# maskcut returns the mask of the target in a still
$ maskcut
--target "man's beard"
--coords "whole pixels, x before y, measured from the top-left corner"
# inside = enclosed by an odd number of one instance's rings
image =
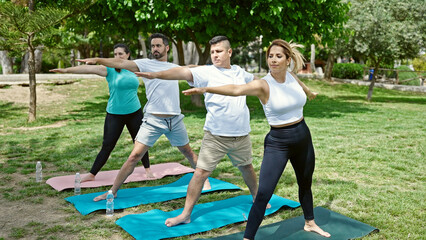
[[[153,54],[153,58],[158,59],[162,58],[164,55],[157,51],[156,50]]]

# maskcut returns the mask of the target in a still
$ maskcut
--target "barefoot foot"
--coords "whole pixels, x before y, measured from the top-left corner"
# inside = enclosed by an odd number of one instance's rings
[[[204,183],[202,191],[203,190],[210,190],[211,189],[211,185],[208,178],[207,178],[205,182]]]
[[[331,236],[331,234],[322,230],[314,221],[315,220],[305,220],[305,223],[304,230],[310,232],[314,232],[322,236],[327,237],[327,238]]]
[[[151,168],[147,168],[145,169],[146,175],[146,177],[149,178],[155,178],[155,177],[151,170],[149,169]]]
[[[179,224],[186,224],[191,222],[190,217],[186,217],[181,215],[177,215],[179,216],[173,218],[169,218],[165,221],[165,225],[169,227],[175,226]]]
[[[89,181],[94,181],[95,179],[95,175],[91,174],[93,173],[89,173],[87,174],[81,179],[81,183]]]

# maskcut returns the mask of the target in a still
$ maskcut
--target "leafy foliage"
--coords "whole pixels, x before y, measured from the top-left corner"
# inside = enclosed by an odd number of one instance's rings
[[[402,70],[402,71],[398,73],[399,79],[400,82],[406,80],[411,79],[413,79],[402,83],[405,85],[413,85],[417,86],[420,85],[419,79],[417,77],[418,75],[408,67],[403,65],[398,67],[397,66],[397,70]]]
[[[238,0],[234,1],[220,0],[175,0],[165,1],[143,0],[108,0],[108,5],[118,13],[125,11],[134,11],[134,15],[144,32],[162,32],[174,40],[192,41],[197,44],[202,63],[204,63],[209,53],[208,41],[215,35],[225,35],[230,39],[233,46],[244,45],[253,40],[259,35],[263,35],[263,46],[268,45],[270,41],[276,38],[305,42],[313,41],[312,33],[322,34],[325,40],[331,35],[329,29],[338,28],[342,23],[349,5],[343,3],[339,0],[323,1],[302,1],[294,2],[275,0],[262,0],[252,1]]]
[[[334,64],[332,72],[332,77],[333,77],[344,79],[362,79],[364,70],[364,66],[360,64],[350,63],[336,63],[338,64]]]

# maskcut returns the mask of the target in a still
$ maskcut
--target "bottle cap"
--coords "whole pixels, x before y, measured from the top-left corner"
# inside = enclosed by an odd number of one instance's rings
[[[109,189],[108,194],[112,194],[112,190],[110,190]]]

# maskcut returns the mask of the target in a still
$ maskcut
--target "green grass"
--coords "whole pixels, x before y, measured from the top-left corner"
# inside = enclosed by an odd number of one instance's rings
[[[312,134],[316,153],[316,166],[313,185],[314,205],[327,208],[378,228],[381,232],[368,235],[362,239],[425,239],[424,227],[426,190],[425,183],[426,95],[375,88],[372,102],[365,101],[367,87],[344,84],[333,84],[317,80],[303,80],[311,88],[321,94],[305,106],[304,116]],[[38,118],[36,122],[26,123],[28,106],[0,100],[0,202],[15,206],[18,212],[21,206],[41,207],[50,203],[55,208],[50,210],[61,216],[60,221],[38,221],[22,219],[21,224],[12,228],[2,228],[0,239],[132,239],[130,235],[113,223],[116,218],[129,214],[145,212],[154,209],[169,211],[183,207],[184,199],[145,205],[119,211],[113,219],[107,219],[101,211],[82,217],[64,198],[73,195],[72,191],[57,192],[46,184],[38,184],[34,181],[36,161],[42,161],[45,180],[51,177],[89,171],[101,144],[106,104],[108,97],[106,83],[101,80],[81,80],[71,85],[46,86],[48,90],[63,95],[61,99],[38,105]],[[251,113],[251,119],[254,166],[259,172],[263,151],[263,139],[269,128],[258,99],[249,96],[248,103]],[[189,97],[181,96],[181,103],[191,144],[195,151],[199,152],[206,109],[192,106]],[[229,160],[223,160],[211,176],[242,186],[243,191],[213,193],[201,196],[199,203],[214,201],[249,193],[237,169],[232,166]],[[164,136],[150,150],[151,164],[175,161],[190,166],[176,148],[172,148]],[[132,149],[130,136],[125,130],[103,170],[119,169]],[[289,163],[279,183],[274,194],[298,201],[296,178]],[[244,222],[203,233],[176,239],[192,239],[217,236],[244,230]],[[302,209],[292,210],[284,209],[264,219],[263,225],[302,215]],[[152,181],[126,184],[122,188],[160,185],[176,181],[179,176]],[[63,121],[64,126],[51,128],[36,128],[50,125]],[[109,187],[92,189],[83,189],[83,193],[103,191]],[[144,89],[140,88],[141,102],[145,102]],[[181,89],[188,88],[187,84],[182,82]],[[39,219],[44,219],[41,211]]]

